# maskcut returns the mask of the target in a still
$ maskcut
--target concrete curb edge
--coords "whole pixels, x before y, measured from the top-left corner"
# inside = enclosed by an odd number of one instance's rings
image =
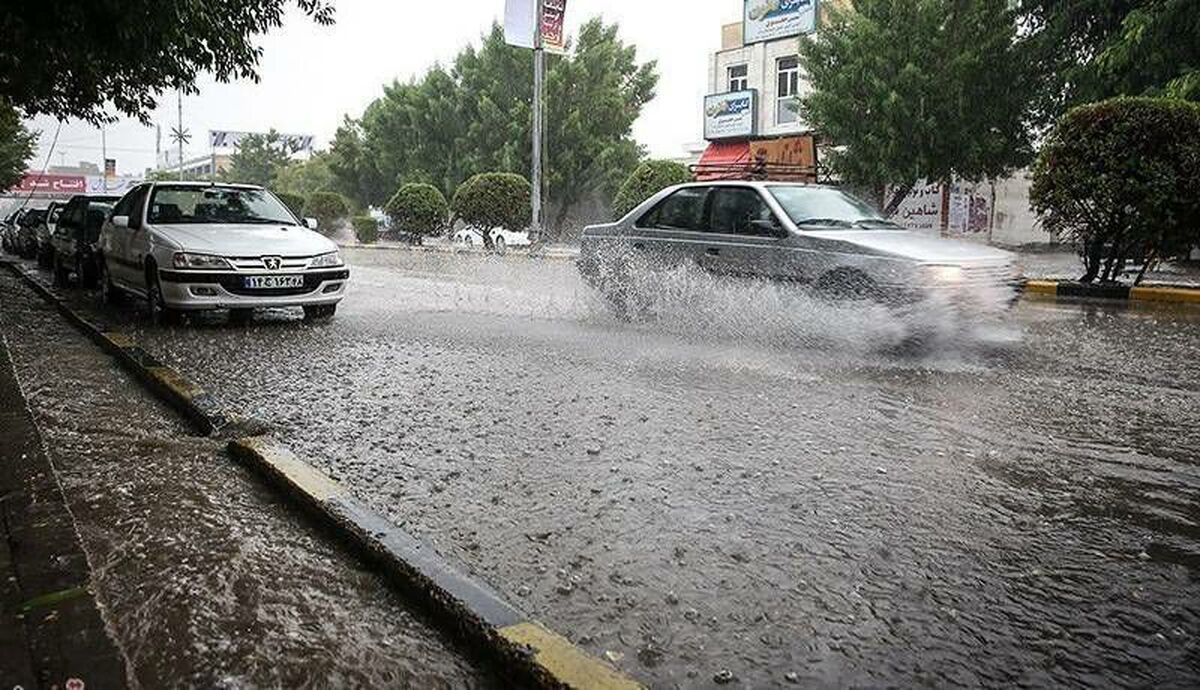
[[[537,687],[618,690],[641,688],[639,684],[574,645],[570,641],[524,615],[492,589],[462,574],[427,546],[354,497],[336,481],[296,457],[290,450],[268,436],[229,441],[229,452],[337,530],[338,534],[382,566],[407,594],[443,620],[449,620],[454,632],[473,642]]]
[[[1088,298],[1127,301],[1154,302],[1182,304],[1200,304],[1200,288],[1194,288],[1159,286],[1134,287],[1123,285],[1092,285],[1068,281],[1028,280],[1024,285],[1024,292],[1031,294],[1059,298]]]
[[[339,244],[339,249],[347,249],[377,251],[397,251],[419,253],[432,253],[456,256],[462,255],[466,256],[493,257],[501,259],[522,259],[534,261],[575,261],[579,258],[577,254],[532,254],[526,251],[511,250],[504,254],[499,254],[480,249],[449,248],[437,246],[425,246],[387,245]]]
[[[93,323],[70,308],[54,290],[46,286],[21,265],[5,261],[11,272],[20,278],[46,301],[54,306],[74,326],[116,360],[125,369],[145,385],[154,395],[180,413],[199,434],[208,436],[242,425],[262,426],[252,420],[230,412],[210,394],[175,370],[161,363],[140,347],[128,336]]]

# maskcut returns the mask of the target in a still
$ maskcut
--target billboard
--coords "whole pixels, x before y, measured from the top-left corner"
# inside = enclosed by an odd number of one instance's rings
[[[704,103],[704,138],[710,141],[733,138],[747,138],[757,134],[757,90],[747,90],[707,96]]]
[[[805,34],[815,30],[817,14],[816,10],[817,0],[745,0],[744,8],[743,41],[746,45]]]
[[[259,133],[239,131],[209,131],[209,142],[210,148],[238,148],[244,138],[251,135],[268,136],[268,133]],[[311,150],[314,138],[312,135],[286,134],[278,134],[279,139],[283,146],[285,151],[289,153]]]
[[[535,29],[539,24],[536,17],[538,0],[506,0],[504,28],[506,43],[518,47],[535,48]],[[565,16],[567,0],[542,0],[542,15],[540,23],[543,47],[547,52],[562,54],[566,52]]]
[[[22,178],[18,185],[9,191],[28,193],[43,194],[80,194],[85,192],[87,187],[86,177],[81,175],[45,174],[32,172],[27,172]]]

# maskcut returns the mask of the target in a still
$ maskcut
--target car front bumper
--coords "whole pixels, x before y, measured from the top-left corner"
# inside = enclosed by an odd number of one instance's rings
[[[344,298],[350,275],[349,269],[344,268],[308,271],[292,274],[269,274],[274,275],[301,275],[305,284],[300,288],[250,289],[244,287],[243,278],[269,275],[263,273],[229,272],[159,271],[163,299],[169,307],[182,310],[239,309],[326,305],[337,304]]]

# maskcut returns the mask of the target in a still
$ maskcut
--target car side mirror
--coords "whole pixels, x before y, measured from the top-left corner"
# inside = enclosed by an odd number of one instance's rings
[[[319,224],[316,218],[309,217],[304,219],[304,225],[310,230],[317,231]]]
[[[124,228],[129,228],[129,216],[120,215],[122,216],[113,216],[111,220],[112,224],[117,227]]]
[[[750,226],[755,229],[756,233],[767,236],[779,238],[787,237],[788,234],[785,228],[775,219],[758,219],[750,221]]]

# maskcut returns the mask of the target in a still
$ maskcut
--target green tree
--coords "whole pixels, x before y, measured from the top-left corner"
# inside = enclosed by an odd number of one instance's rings
[[[492,249],[491,228],[500,227],[510,230],[519,230],[527,227],[531,220],[531,186],[527,179],[520,175],[511,173],[482,173],[472,177],[459,186],[453,197],[451,208],[454,216],[479,229],[484,239],[485,247]]]
[[[1147,265],[1155,259],[1185,253],[1200,240],[1200,119],[1200,105],[1175,99],[1119,98],[1075,108],[1060,120],[1043,148],[1034,169],[1031,201],[1049,231],[1075,242],[1086,264],[1082,282],[1115,280],[1131,257],[1144,259]]]
[[[318,230],[327,235],[334,235],[350,213],[350,205],[344,196],[335,192],[315,192],[305,201],[303,216],[315,218],[318,223]]]
[[[324,0],[221,0],[202,2],[186,0],[61,0],[50,9],[36,2],[7,2],[0,11],[0,95],[28,116],[47,114],[63,119],[80,118],[96,124],[113,119],[107,108],[146,121],[163,91],[180,87],[191,91],[198,74],[211,73],[222,83],[238,77],[257,80],[257,64],[262,51],[256,37],[282,24],[285,9],[294,4],[319,24],[333,24],[333,7]]]
[[[330,166],[339,189],[366,204],[381,205],[401,181],[428,181],[449,197],[464,179],[485,171],[527,173],[530,168],[532,52],[506,45],[501,27],[495,25],[478,48],[468,47],[457,56],[450,71],[436,65],[420,80],[386,86],[384,96],[370,105],[359,120],[348,120],[338,132],[331,149]],[[638,64],[635,49],[621,43],[616,27],[595,19],[584,25],[570,55],[548,57],[546,187],[549,202],[558,210],[553,225],[559,227],[574,207],[594,193],[607,202],[643,154],[631,136],[633,122],[653,95],[657,80],[654,63]]]
[[[814,90],[800,101],[806,121],[835,147],[826,147],[827,159],[836,174],[853,186],[878,191],[886,212],[894,211],[920,179],[947,182],[956,177],[971,180],[1002,176],[1026,162],[1031,156],[1027,115],[1031,83],[1018,46],[1016,18],[1003,0],[860,0],[851,8],[829,10],[829,23],[813,38],[802,38],[800,52]],[[890,199],[883,200],[883,190],[891,184],[896,188]]]
[[[666,188],[675,185],[693,181],[693,176],[686,166],[676,162],[667,160],[649,160],[641,163],[621,186],[613,201],[613,216],[619,220],[644,201]]]
[[[269,186],[273,184],[278,174],[291,163],[290,153],[285,149],[283,138],[272,129],[268,134],[251,134],[242,139],[236,152],[231,156],[229,167],[221,173],[222,179],[233,182]]]
[[[317,152],[306,160],[292,160],[276,171],[272,184],[272,189],[306,197],[318,191],[334,190],[335,180],[329,164],[329,153]]]
[[[23,125],[19,112],[0,99],[0,190],[7,190],[20,182],[29,160],[33,154],[37,136]]]
[[[409,234],[415,243],[419,243],[423,237],[437,234],[446,227],[449,213],[449,208],[445,197],[437,187],[426,183],[408,183],[401,186],[386,205],[386,211],[392,221],[392,229]]]
[[[373,244],[377,242],[379,238],[379,224],[377,220],[370,216],[355,216],[351,218],[351,225],[354,231],[355,236],[359,243],[364,244]]]

